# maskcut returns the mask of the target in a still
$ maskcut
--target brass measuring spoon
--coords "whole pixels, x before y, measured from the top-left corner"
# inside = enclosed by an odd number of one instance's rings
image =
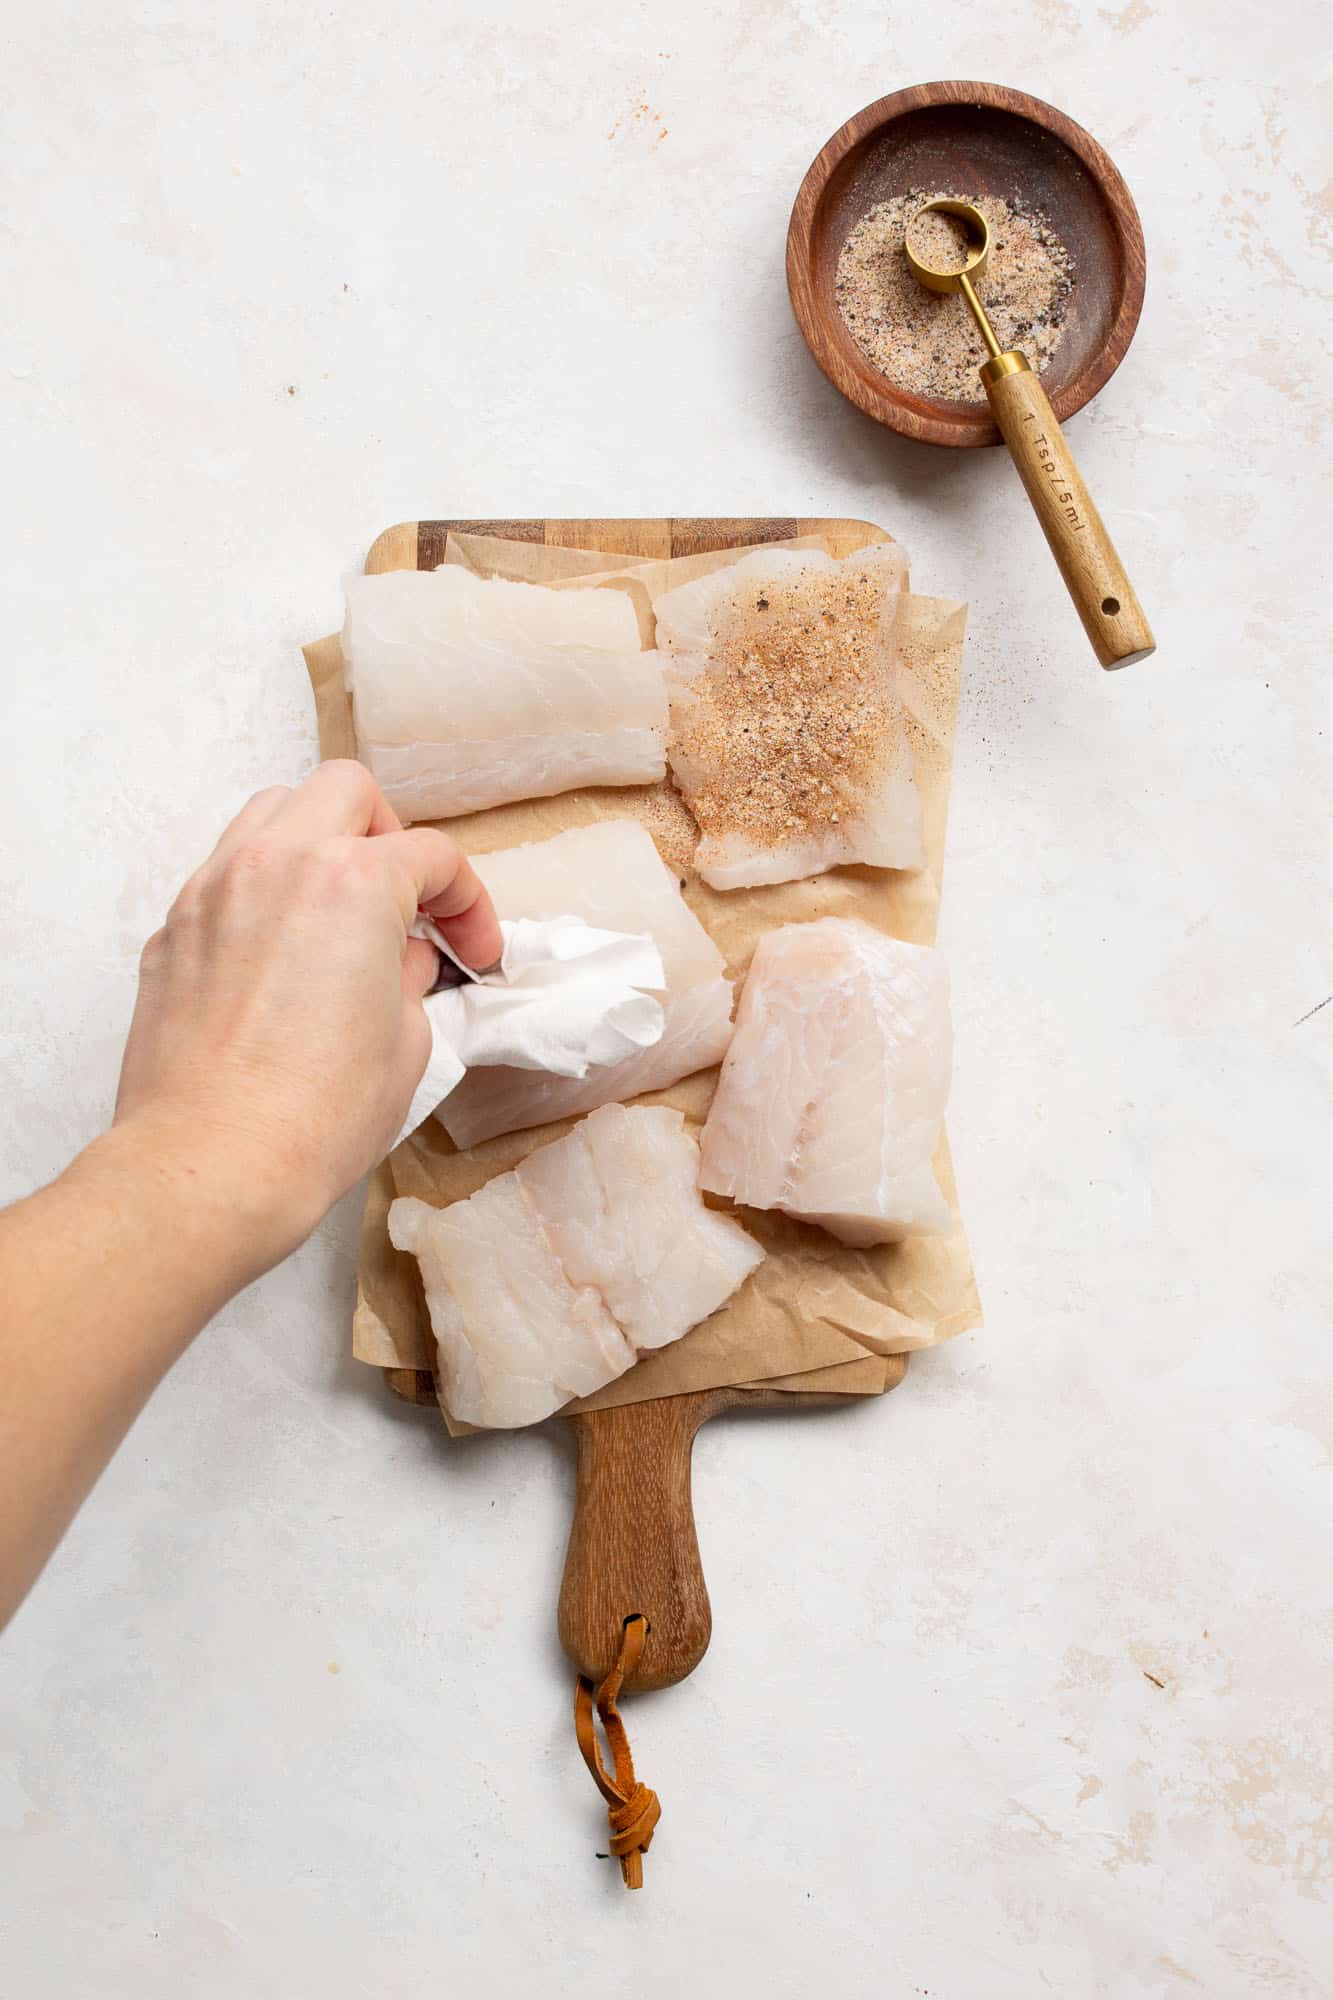
[[[961,200],[939,199],[925,203],[906,229],[905,253],[914,277],[932,293],[961,293],[977,325],[990,356],[979,370],[996,424],[1001,431],[1092,646],[1103,668],[1119,668],[1148,657],[1155,649],[1154,637],[1112,542],[1092,502],[1039,379],[1021,351],[1002,351],[973,285],[986,270],[991,248],[989,225],[978,208]],[[964,263],[950,270],[939,270],[921,261],[911,242],[920,217],[939,212],[959,219],[968,243]]]

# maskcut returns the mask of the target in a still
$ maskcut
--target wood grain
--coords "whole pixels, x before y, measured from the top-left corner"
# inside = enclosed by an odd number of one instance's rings
[[[839,254],[853,226],[875,204],[915,190],[1022,198],[1044,210],[1075,261],[1075,285],[1062,338],[1043,377],[1058,420],[1067,420],[1106,384],[1125,355],[1138,323],[1146,281],[1142,227],[1130,192],[1112,160],[1089,134],[1053,106],[1021,92],[985,82],[948,81],[907,88],[871,104],[840,127],[812,163],[794,204],[787,241],[787,277],[793,310],[815,360],[838,389],[867,414],[903,435],[933,444],[969,447],[996,445],[1002,436],[985,405],[928,397],[894,386],[863,356],[837,311],[833,288]]]
[[[802,534],[831,534],[846,541],[848,552],[868,537],[883,538],[883,531],[870,523],[852,519],[777,517],[636,517],[620,519],[437,519],[400,523],[383,532],[372,545],[364,566],[369,575],[405,568],[430,569],[443,562],[448,534],[476,534],[557,547],[603,549],[610,554],[662,559],[787,539]]]
[[[634,1680],[639,1689],[657,1688],[683,1679],[703,1656],[711,1635],[711,1608],[702,1569],[692,1505],[691,1462],[694,1437],[703,1421],[728,1405],[732,1392],[720,1388],[570,1417],[577,1443],[576,1499],[559,1601],[558,1627],[563,1650],[579,1671],[598,1683],[615,1663],[625,1619],[640,1611],[651,1627]]]
[[[577,1441],[576,1500],[558,1609],[559,1632],[563,1649],[577,1670],[597,1683],[616,1660],[625,1619],[641,1611],[651,1628],[631,1686],[639,1692],[675,1684],[692,1671],[708,1648],[712,1621],[693,1514],[691,1464],[694,1439],[704,1421],[724,1410],[833,1407],[846,1398],[773,1389],[719,1388],[570,1417]],[[898,1357],[897,1381],[906,1371],[906,1357]]]
[[[723,1387],[573,1415],[578,1454],[575,1506],[559,1604],[559,1627],[563,1648],[577,1671],[600,1681],[617,1658],[625,1617],[642,1610],[652,1628],[631,1684],[635,1690],[664,1687],[687,1677],[708,1647],[711,1615],[693,1515],[690,1476],[693,1440],[702,1423],[724,1409],[832,1409],[871,1391],[839,1394],[788,1387]],[[861,520],[782,517],[662,517],[623,519],[430,520],[398,524],[378,537],[365,561],[368,574],[403,568],[430,569],[442,561],[450,531],[657,558],[693,554],[820,533],[838,556],[885,537],[883,529]],[[411,1403],[436,1405],[435,1379],[423,1370],[385,1369],[385,1381],[394,1394]],[[906,1372],[907,1356],[892,1359],[886,1387],[895,1387]]]
[[[402,1400],[438,1411],[438,1398],[434,1374],[424,1370],[403,1368],[387,1368],[383,1371],[386,1383],[395,1396]]]
[[[990,403],[1029,498],[1096,655],[1104,668],[1122,667],[1149,656],[1155,649],[1153,634],[1112,541],[1089,494],[1039,378],[1029,370],[1002,374],[986,383]]]

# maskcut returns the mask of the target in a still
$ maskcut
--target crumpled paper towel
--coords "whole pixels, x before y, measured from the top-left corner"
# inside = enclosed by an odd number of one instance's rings
[[[666,988],[662,958],[651,937],[597,929],[572,914],[545,920],[500,920],[504,946],[498,967],[481,975],[462,964],[432,920],[420,916],[411,934],[429,940],[463,975],[461,983],[430,995],[423,1002],[433,1036],[431,1054],[395,1145],[414,1131],[456,1086],[468,1068],[503,1065],[582,1079],[590,1068],[612,1065],[660,1040],[666,1017],[657,994]]]

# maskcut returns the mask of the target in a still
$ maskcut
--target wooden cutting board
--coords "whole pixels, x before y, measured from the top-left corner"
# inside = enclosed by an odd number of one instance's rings
[[[819,1370],[817,1387],[716,1388],[569,1416],[577,1438],[576,1499],[559,1605],[559,1633],[564,1650],[578,1672],[599,1683],[616,1662],[626,1618],[642,1612],[651,1628],[630,1686],[639,1691],[668,1686],[686,1677],[704,1656],[711,1634],[711,1611],[700,1559],[691,1495],[691,1458],[695,1434],[709,1417],[731,1409],[827,1409],[896,1386],[906,1371],[907,1356],[895,1357],[870,1388],[843,1387],[848,1370]],[[399,524],[378,537],[365,562],[367,572],[433,568],[443,561],[450,531],[659,560],[819,533],[839,557],[884,534],[867,522],[839,519],[687,517],[668,519],[436,520]],[[421,1370],[384,1370],[390,1389],[407,1400],[437,1407],[435,1381]]]

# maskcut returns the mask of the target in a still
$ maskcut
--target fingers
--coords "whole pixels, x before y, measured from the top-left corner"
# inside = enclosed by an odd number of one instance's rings
[[[405,946],[402,963],[402,985],[404,996],[409,1001],[418,1002],[426,997],[435,985],[440,968],[441,956],[434,945],[423,939],[409,939]]]
[[[504,944],[492,901],[472,866],[453,840],[437,829],[423,826],[405,830],[366,768],[353,760],[335,759],[322,764],[299,788],[273,787],[252,798],[223,833],[203,874],[190,886],[202,889],[214,872],[262,834],[288,848],[380,836],[364,852],[389,878],[405,931],[423,908],[440,926],[461,961],[480,970],[497,963]],[[418,941],[408,941],[403,962],[404,994],[419,1000],[435,981],[437,953]]]
[[[264,789],[252,797],[225,829],[205,866],[216,868],[265,830],[298,840],[329,835],[372,835],[400,831],[402,825],[366,768],[353,760],[341,759],[324,762],[299,788],[280,785]]]
[[[293,790],[286,785],[277,785],[260,791],[251,798],[225,829],[209,858],[208,866],[225,862],[231,854],[270,823],[291,799]]]
[[[401,823],[368,770],[353,759],[332,759],[321,764],[289,797],[272,830],[286,838],[298,839],[386,834],[401,831]]]
[[[398,1050],[402,1088],[400,1100],[401,1109],[395,1121],[395,1128],[401,1123],[412,1094],[421,1080],[431,1053],[432,1036],[426,1015],[418,1000],[404,1007]],[[392,1140],[393,1127],[382,1143],[381,1150]]]
[[[419,906],[433,918],[465,964],[480,969],[494,964],[502,954],[503,941],[493,903],[468,859],[448,836],[430,827],[419,827],[386,836],[381,845],[385,859],[399,871],[405,923],[411,923]]]
[[[442,916],[435,908],[430,912],[456,954],[465,965],[477,971],[489,970],[497,965],[502,955],[504,941],[491,899],[483,887],[476,901],[467,909],[449,917]]]
[[[224,830],[211,853],[203,863],[186,881],[172,903],[171,914],[176,915],[184,910],[203,893],[232,856],[274,821],[292,797],[291,787],[278,785],[261,791],[250,798]]]

